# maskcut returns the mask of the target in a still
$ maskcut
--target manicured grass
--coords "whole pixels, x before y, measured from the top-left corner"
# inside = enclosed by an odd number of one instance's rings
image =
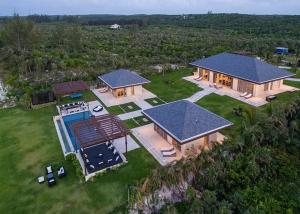
[[[131,112],[136,111],[142,109],[133,102],[129,102],[131,103],[128,103],[120,105],[120,108],[124,110],[126,112]]]
[[[117,115],[125,113],[120,107],[118,104],[117,106],[113,106],[107,107],[107,111],[113,114]]]
[[[204,97],[197,102],[197,104],[225,118],[235,124],[233,125],[235,126],[224,129],[222,132],[226,134],[233,135],[238,131],[241,125],[242,118],[234,114],[234,108],[240,107],[245,108],[251,108],[252,106],[232,98],[228,96],[221,96],[213,93],[209,95]]]
[[[123,122],[126,126],[127,128],[132,129],[138,127],[139,127],[139,123],[138,125],[135,120],[131,119],[127,119],[129,120],[124,120]]]
[[[143,126],[151,123],[153,122],[146,117],[144,116],[138,116],[140,117],[132,118],[140,125],[138,126]]]
[[[122,114],[135,111],[142,109],[133,102],[129,102],[131,103],[121,104],[123,105],[112,106],[107,108],[108,112],[112,113],[116,115]]]
[[[50,106],[36,110],[29,111],[17,108],[0,110],[0,144],[1,148],[0,153],[0,213],[106,213],[112,211],[116,207],[127,202],[127,187],[149,174],[151,170],[158,165],[158,164],[150,154],[142,148],[129,152],[126,156],[129,162],[124,166],[119,169],[107,173],[102,176],[95,178],[92,182],[81,183],[76,175],[72,164],[64,159],[51,116],[58,114],[54,106]],[[44,166],[49,163],[53,163],[56,166],[63,165],[66,169],[67,173],[67,177],[59,180],[57,185],[49,189],[46,184],[39,185],[36,181],[37,176],[43,175],[45,171]]]
[[[145,85],[144,87],[148,90],[149,90],[158,96],[158,97],[167,102],[173,101],[190,97],[191,96],[196,92],[202,90],[197,85],[182,79],[182,77],[189,76],[192,74],[192,69],[180,69],[175,71],[169,72],[163,75],[164,74],[152,74],[145,77],[151,81],[151,83]]]
[[[290,69],[289,71],[293,73],[295,73],[294,79],[295,78],[300,78],[300,69]]]
[[[152,123],[149,119],[144,116],[140,116],[138,117],[137,117],[123,121],[128,128],[131,129],[142,126]]]
[[[300,82],[292,81],[285,80],[284,83],[286,85],[287,85],[298,88],[300,89]]]
[[[157,96],[156,98],[152,98],[144,100],[153,106],[162,105],[160,104],[165,104],[165,102],[159,98]]]
[[[213,93],[204,97],[197,102],[197,104],[221,116],[234,123],[234,126],[225,129],[220,132],[233,136],[238,133],[241,127],[242,121],[242,117],[238,116],[234,113],[234,108],[241,107],[244,109],[247,108],[256,108],[252,106],[232,98],[227,96],[221,96]],[[283,105],[286,103],[290,102],[300,96],[300,92],[295,92],[293,93],[287,92],[276,95],[277,99],[268,104],[262,106],[257,108],[260,113],[266,113],[270,105],[276,106],[277,105]]]

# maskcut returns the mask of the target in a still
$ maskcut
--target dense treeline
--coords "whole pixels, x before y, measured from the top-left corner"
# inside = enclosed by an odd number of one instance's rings
[[[50,86],[54,82],[72,79],[80,79],[93,80],[100,73],[105,72],[111,69],[123,67],[144,72],[151,71],[150,66],[158,64],[165,64],[174,63],[184,65],[195,59],[225,51],[245,51],[251,54],[260,56],[274,63],[279,63],[282,57],[274,57],[273,53],[275,46],[286,46],[298,56],[300,48],[299,31],[300,16],[253,16],[233,14],[208,14],[203,15],[166,16],[162,15],[145,16],[141,15],[131,16],[42,16],[35,15],[27,17],[20,17],[16,15],[14,17],[2,19],[2,28],[0,28],[0,74],[8,84],[12,86],[11,94],[19,97]],[[124,24],[120,30],[112,30],[102,24],[115,23]]]
[[[196,159],[192,157],[185,161],[171,167],[156,169],[149,178],[145,179],[137,188],[131,188],[131,208],[154,212],[161,208],[160,213],[300,213],[300,201],[299,197],[300,189],[300,126],[300,97],[286,106],[269,107],[267,114],[253,109],[243,109],[243,127],[241,127],[241,135],[235,139],[228,140],[224,145],[217,145],[210,151],[204,152]]]

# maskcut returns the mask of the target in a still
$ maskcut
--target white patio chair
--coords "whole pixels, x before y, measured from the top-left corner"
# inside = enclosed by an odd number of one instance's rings
[[[248,99],[252,97],[253,95],[251,93],[245,96],[243,97],[247,99]]]
[[[240,93],[240,97],[244,97],[249,93],[245,92],[241,94]]]

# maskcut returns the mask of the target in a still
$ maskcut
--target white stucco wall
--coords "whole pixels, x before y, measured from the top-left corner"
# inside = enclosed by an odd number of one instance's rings
[[[254,84],[253,92],[253,96],[261,96],[265,94],[264,88],[264,84],[258,85],[259,84]]]
[[[238,79],[237,78],[233,78],[232,87],[232,89],[237,91],[238,89]]]
[[[143,89],[142,85],[137,85],[139,86],[134,86],[134,89],[135,95],[142,95],[143,91]]]

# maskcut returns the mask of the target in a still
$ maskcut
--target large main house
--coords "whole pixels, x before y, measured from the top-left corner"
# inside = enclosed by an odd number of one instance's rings
[[[197,60],[189,64],[197,67],[197,70],[194,74],[195,79],[201,78],[201,81],[207,81],[213,84],[228,88],[241,93],[247,93],[251,97],[261,97],[263,98],[277,91],[280,92],[283,87],[283,80],[290,77],[294,76],[294,74],[267,63],[257,58],[242,55],[227,53],[222,53],[217,55],[202,59]]]

